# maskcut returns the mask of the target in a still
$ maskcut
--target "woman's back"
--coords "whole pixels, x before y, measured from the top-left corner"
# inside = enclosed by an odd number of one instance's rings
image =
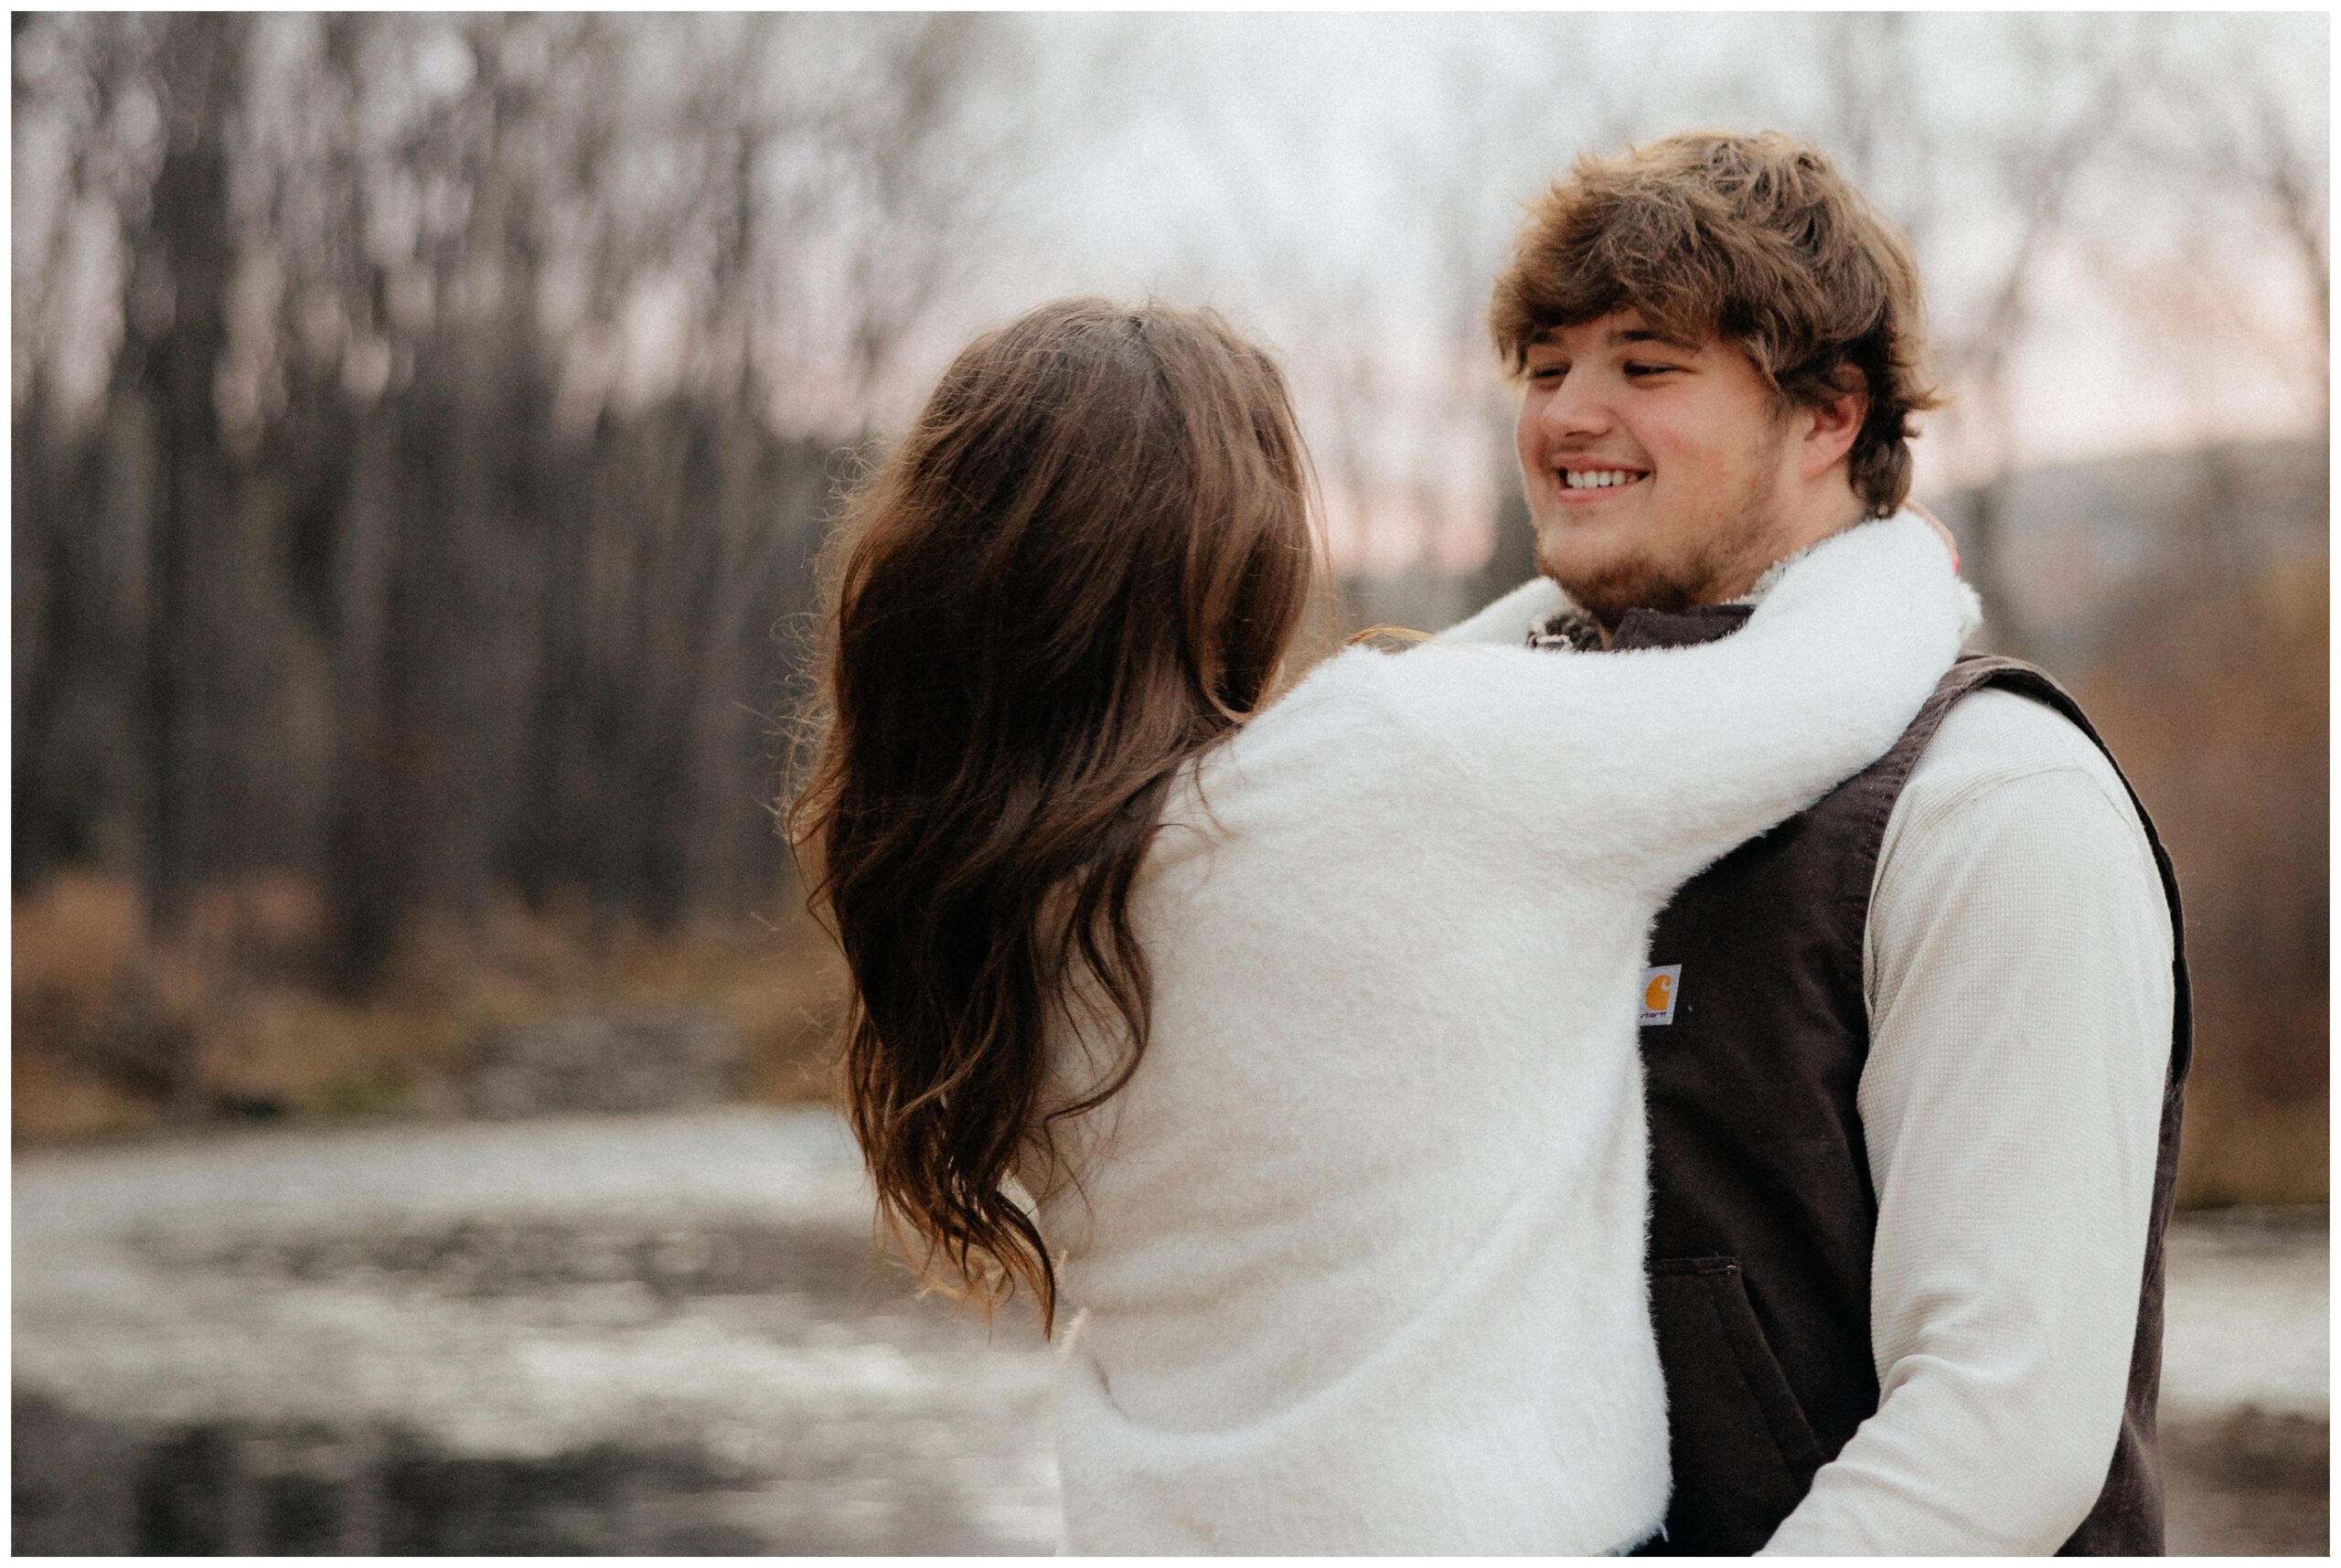
[[[1518,645],[1553,591],[1534,584],[1429,647],[1336,658],[1264,715],[1315,571],[1303,453],[1274,362],[1207,314],[1072,300],[1042,306],[963,351],[898,447],[855,488],[832,555],[817,763],[791,818],[813,903],[831,920],[854,981],[841,1030],[849,1113],[886,1216],[934,1278],[993,1301],[1015,1285],[1086,1313],[1067,1364],[1061,1451],[1070,1544],[1102,1550],[1598,1551],[1629,1543],[1658,1519],[1666,1487],[1662,1403],[1641,1273],[1643,1136],[1632,1015],[1644,928],[1673,886],[1886,749],[1955,646],[1948,558],[1915,520],[1855,528],[1792,570],[1728,645],[1659,655],[1546,656]]]
[[[1259,720],[1175,799],[1132,908],[1155,972],[1152,1043],[1130,1083],[1062,1142],[1080,1189],[1060,1183],[1039,1211],[1066,1303],[1086,1312],[1072,1343],[1060,1418],[1069,1545],[1078,1551],[1549,1551],[1631,1544],[1664,1509],[1663,1392],[1641,1309],[1642,1136],[1633,1009],[1643,932],[1656,904],[1634,890],[1555,886],[1458,823],[1452,792],[1415,750],[1392,758],[1372,653],[1338,659]]]
[[[1066,1305],[1085,1312],[1070,1349],[1060,1421],[1069,1546],[1078,1551],[1596,1552],[1634,1544],[1663,1515],[1667,1481],[1663,1394],[1643,1297],[1644,1138],[1636,1027],[1646,930],[1670,890],[1703,862],[1876,754],[1950,656],[1947,613],[1933,636],[1884,651],[1903,692],[1851,691],[1844,718],[1768,741],[1755,731],[1786,721],[1761,656],[1603,656],[1437,643],[1394,656],[1357,649],[1328,663],[1203,765],[1173,796],[1131,907],[1156,978],[1149,1049],[1121,1092],[1058,1134],[1063,1169],[1039,1208]],[[1680,699],[1688,676],[1749,729],[1707,765],[1613,766],[1639,711]],[[1546,586],[1527,590],[1475,631],[1497,637],[1553,608]],[[1084,1048],[1061,1039],[1065,1090],[1112,1059],[1110,1029]],[[1852,542],[1850,553],[1900,550],[1901,582],[1924,563],[1908,539]],[[1815,561],[1850,588],[1861,563]],[[1858,629],[1819,625],[1801,633],[1814,645]]]

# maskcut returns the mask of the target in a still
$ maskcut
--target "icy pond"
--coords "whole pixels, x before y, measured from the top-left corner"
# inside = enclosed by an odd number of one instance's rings
[[[869,1200],[851,1147],[829,1114],[738,1108],[651,1116],[231,1134],[117,1148],[22,1154],[14,1160],[14,1523],[18,1553],[1039,1552],[1053,1545],[1055,1478],[1048,1445],[1049,1353],[1021,1316],[992,1334],[936,1301],[921,1301],[870,1249]],[[2327,1224],[2320,1214],[2193,1217],[2172,1238],[2164,1403],[2173,1552],[2325,1552],[2327,1540]]]

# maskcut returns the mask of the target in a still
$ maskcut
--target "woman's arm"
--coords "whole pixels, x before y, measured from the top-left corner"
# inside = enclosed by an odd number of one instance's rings
[[[1908,724],[1955,655],[1969,593],[1955,581],[1948,550],[1924,521],[1907,515],[1849,528],[1793,562],[1738,634],[1694,648],[1576,654],[1436,642],[1388,658],[1374,685],[1405,731],[1442,752],[1489,809],[1473,815],[1523,853],[1559,858],[1587,874],[1670,889],[1741,841],[1782,820],[1885,752]]]

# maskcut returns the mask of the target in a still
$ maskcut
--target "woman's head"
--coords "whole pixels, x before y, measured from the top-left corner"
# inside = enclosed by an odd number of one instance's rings
[[[1118,1087],[1146,1041],[1147,967],[1128,926],[1128,896],[1174,773],[1260,704],[1299,625],[1313,572],[1304,454],[1276,365],[1209,313],[1074,299],[1047,304],[974,343],[954,361],[905,438],[855,489],[834,549],[818,752],[791,832],[853,974],[843,1041],[850,1111],[889,1217],[917,1237],[932,1271],[993,1300],[1020,1277],[1051,1307],[1053,1274],[1036,1231],[999,1186],[1051,1116],[1094,1104]],[[1074,1106],[1044,1105],[1044,1036],[1071,1017],[1070,981],[1092,976],[1132,1041],[1120,1070]]]
[[[852,618],[918,614],[920,627],[891,626],[929,656],[946,651],[961,678],[945,685],[1007,705],[1000,717],[1057,730],[1081,716],[1101,720],[1113,695],[1162,697],[1181,687],[1213,726],[1246,710],[1264,690],[1295,624],[1311,575],[1302,456],[1280,373],[1264,352],[1235,336],[1213,314],[1080,299],[1050,303],[971,344],[952,364],[904,440],[852,499],[847,516],[839,635],[863,630]],[[925,682],[895,696],[924,702],[939,694]]]

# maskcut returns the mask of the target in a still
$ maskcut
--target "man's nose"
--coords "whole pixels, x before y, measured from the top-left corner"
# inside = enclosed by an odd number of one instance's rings
[[[1588,378],[1573,375],[1565,377],[1546,400],[1539,419],[1549,437],[1598,435],[1609,430],[1611,416],[1607,400]]]

